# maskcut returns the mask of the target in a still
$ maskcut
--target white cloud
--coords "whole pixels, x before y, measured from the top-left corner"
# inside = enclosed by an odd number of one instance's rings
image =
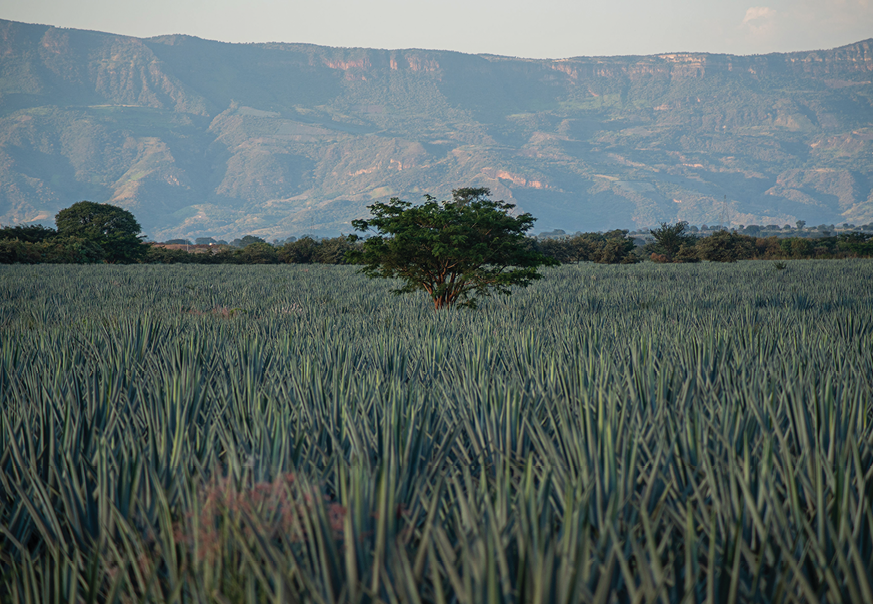
[[[748,24],[751,26],[759,26],[760,24],[759,20],[768,20],[776,15],[776,10],[769,7],[751,7],[747,10],[742,24]]]
[[[742,27],[754,38],[760,41],[771,39],[774,33],[775,19],[777,11],[770,7],[763,7],[759,6],[748,8],[742,22]]]
[[[760,53],[798,51],[831,48],[870,38],[873,31],[873,0],[762,0],[767,2],[767,6],[754,6],[746,9],[744,16],[736,22],[737,41],[742,40],[746,52]]]

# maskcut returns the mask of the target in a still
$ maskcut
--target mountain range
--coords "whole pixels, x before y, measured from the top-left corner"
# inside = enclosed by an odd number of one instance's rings
[[[57,211],[81,200],[113,203],[133,212],[150,238],[257,235],[268,239],[306,233],[328,235],[351,232],[351,220],[368,216],[367,205],[393,196],[416,202],[426,193],[445,200],[456,187],[481,186],[539,218],[535,229],[596,230],[645,227],[681,219],[696,224],[873,223],[873,39],[830,50],[748,56],[679,52],[649,56],[587,57],[545,60],[415,49],[385,50],[285,43],[229,44],[177,34],[146,39],[0,20],[0,224],[51,222]]]

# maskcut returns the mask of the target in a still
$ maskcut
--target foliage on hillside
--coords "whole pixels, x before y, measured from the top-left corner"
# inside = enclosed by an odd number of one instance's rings
[[[458,183],[491,188],[495,195],[540,218],[540,227],[592,231],[684,220],[694,223],[873,222],[873,160],[871,40],[832,50],[749,57],[692,53],[656,56],[529,60],[434,51],[343,49],[291,44],[230,45],[177,35],[148,40],[0,21],[0,183],[0,222],[13,224],[47,219],[72,199],[106,200],[134,212],[154,239],[207,235],[231,238],[246,232],[270,239],[304,232],[335,235],[348,231],[375,198],[418,198],[424,190],[444,199]]]

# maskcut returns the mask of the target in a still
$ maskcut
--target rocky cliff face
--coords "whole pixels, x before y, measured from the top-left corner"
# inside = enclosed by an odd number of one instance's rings
[[[682,219],[698,224],[719,222],[723,213],[734,224],[873,222],[873,40],[832,50],[747,57],[686,53],[646,56],[533,60],[421,50],[337,49],[298,44],[222,44],[179,35],[142,39],[0,21],[0,223],[49,221],[58,210],[82,199],[111,202],[132,209],[152,237],[255,234],[271,238],[290,234],[350,232],[350,220],[364,216],[371,201],[396,195],[414,201],[426,192],[443,197],[459,186],[484,186],[539,218],[537,229],[587,230],[652,225],[660,221]]]

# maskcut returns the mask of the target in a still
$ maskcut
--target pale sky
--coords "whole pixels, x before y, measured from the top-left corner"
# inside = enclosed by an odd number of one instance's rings
[[[574,56],[645,54],[678,51],[749,54],[830,48],[873,37],[873,0],[459,0],[315,0],[307,2],[283,0],[0,0],[0,18],[143,37],[177,33],[230,42],[305,42],[331,46],[383,48],[425,48],[537,58],[560,58]]]

